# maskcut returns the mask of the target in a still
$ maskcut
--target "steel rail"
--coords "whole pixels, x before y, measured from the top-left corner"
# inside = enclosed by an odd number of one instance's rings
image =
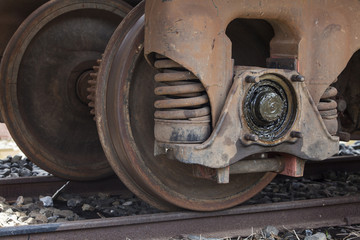
[[[0,179],[0,196],[5,197],[7,201],[15,201],[18,196],[33,197],[37,197],[41,195],[45,196],[48,195],[52,196],[57,190],[67,183],[66,180],[51,176],[46,176],[42,177],[32,177],[10,178],[6,178]],[[101,180],[87,182],[71,181],[69,183],[64,189],[61,193],[74,193],[82,195],[88,195],[95,194],[101,192],[108,193],[114,195],[122,193],[124,191],[128,191],[118,178],[114,176],[114,177],[109,178]]]
[[[13,227],[4,228],[0,229],[0,239],[28,240],[43,239],[153,239],[167,239],[184,234],[199,235],[203,237],[222,237],[247,236],[265,226],[270,225],[283,229],[308,228],[315,228],[329,226],[337,226],[360,223],[360,196],[355,197],[342,197],[266,204],[242,206],[222,211],[214,212],[178,212],[131,216],[92,220],[87,220],[72,222],[58,223]]]
[[[29,197],[37,197],[40,195],[53,195],[58,189],[64,185],[67,181],[63,179],[51,176],[46,176],[44,177],[32,177],[10,178],[6,178],[0,179],[0,196],[6,197],[7,201],[15,201],[19,195]],[[65,193],[74,193],[84,195],[88,195],[95,194],[99,192],[105,192],[114,195],[122,193],[124,191],[128,191],[126,188],[116,176],[105,179],[96,181],[85,182],[71,181],[68,185],[62,192]],[[320,174],[331,169],[341,171],[360,171],[360,156],[338,156],[322,161],[309,161],[306,163],[304,175],[309,176]]]

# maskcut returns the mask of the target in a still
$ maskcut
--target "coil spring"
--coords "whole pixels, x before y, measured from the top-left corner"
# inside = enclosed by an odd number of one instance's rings
[[[337,116],[338,118],[337,109],[337,102],[332,98],[335,98],[338,92],[336,88],[334,87],[328,87],[322,96],[318,105],[318,110],[328,130],[331,135],[335,135],[338,131],[338,127]]]
[[[209,100],[205,89],[199,79],[192,73],[174,61],[160,55],[156,55],[156,60],[154,64],[155,67],[161,70],[161,72],[155,75],[155,80],[158,86],[155,89],[155,95],[163,97],[162,99],[155,101],[154,105],[158,110],[154,113],[156,119],[177,120],[190,120],[194,121],[199,120],[210,120],[210,115]]]
[[[322,96],[318,105],[318,109],[322,117],[322,118],[329,119],[336,118],[337,116],[337,102],[333,99],[332,98],[336,97],[336,96],[338,92],[336,88],[334,87],[328,87]]]

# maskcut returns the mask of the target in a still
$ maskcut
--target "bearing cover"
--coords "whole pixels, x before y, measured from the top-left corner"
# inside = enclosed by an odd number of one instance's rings
[[[248,126],[252,133],[258,136],[259,140],[268,141],[273,141],[282,137],[291,127],[295,119],[297,106],[296,95],[291,85],[287,83],[287,81],[281,77],[273,74],[266,74],[260,77],[260,81],[252,86],[250,88],[246,94],[243,104],[243,112]]]

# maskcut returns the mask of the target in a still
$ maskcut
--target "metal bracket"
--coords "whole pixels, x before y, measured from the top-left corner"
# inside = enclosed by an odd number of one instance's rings
[[[323,160],[335,154],[338,148],[338,137],[331,136],[328,132],[314,103],[307,89],[304,81],[298,77],[295,77],[299,75],[296,71],[274,69],[252,68],[236,67],[234,81],[227,98],[219,119],[211,135],[208,140],[201,144],[172,144],[155,141],[155,155],[165,154],[170,158],[189,164],[197,164],[212,168],[223,168],[246,157],[257,153],[268,152],[272,152],[287,153],[303,159],[316,160]],[[246,80],[249,75],[257,81],[266,74],[272,74],[280,77],[293,87],[297,103],[297,111],[296,116],[292,124],[282,136],[273,140],[251,139],[247,136],[253,134],[246,121],[243,116],[241,109],[247,91],[255,84]]]

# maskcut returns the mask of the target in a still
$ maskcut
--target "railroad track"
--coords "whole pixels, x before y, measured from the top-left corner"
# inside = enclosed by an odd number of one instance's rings
[[[44,224],[4,228],[0,229],[0,239],[119,239],[119,237],[133,239],[167,239],[182,234],[190,234],[215,237],[246,236],[270,224],[279,228],[313,228],[329,226],[339,226],[360,223],[360,197],[352,196],[276,203],[239,206],[229,210],[214,212],[176,212],[129,216],[70,222]],[[19,195],[30,196],[52,194],[65,184],[64,180],[54,177],[34,177],[32,178],[4,179],[0,180],[0,196],[4,196],[8,199],[15,200]],[[70,182],[63,191],[67,193],[88,194],[103,192],[111,194],[118,194],[127,190],[117,178],[110,178],[105,180],[94,182]],[[320,163],[309,163],[306,169],[307,175],[318,174],[327,169],[354,171],[359,170],[359,157],[336,157]]]
[[[43,177],[34,177],[8,178],[0,179],[0,196],[5,196],[8,201],[15,201],[19,195],[33,197],[41,195],[52,195],[60,188],[65,185],[67,181],[57,177],[51,176],[45,176]],[[104,192],[113,195],[117,195],[125,191],[128,191],[121,181],[116,176],[96,181],[85,182],[75,181],[71,181],[62,192],[67,193],[87,194],[89,195],[100,192]],[[324,161],[314,162],[308,162],[306,166],[304,175],[307,176],[316,175],[328,170],[349,171],[360,171],[360,164],[358,164],[360,157],[356,156],[337,156]]]
[[[243,206],[223,211],[205,213],[193,212],[176,212],[120,217],[106,219],[86,220],[74,222],[56,223],[26,226],[4,228],[0,229],[0,239],[28,240],[41,239],[135,239],[167,239],[182,234],[189,234],[225,238],[223,237],[245,236],[250,235],[253,231],[257,231],[268,225],[276,226],[280,229],[305,228],[312,228],[330,226],[339,226],[360,223],[360,197],[341,197],[335,198],[321,199]]]
[[[36,197],[40,195],[52,195],[63,186],[67,183],[67,181],[57,177],[51,176],[46,176],[42,177],[33,177],[11,178],[0,179],[0,196],[6,197],[7,201],[11,202],[16,200],[18,196]],[[129,191],[125,187],[117,177],[114,176],[109,178],[96,181],[84,182],[72,181],[68,183],[66,187],[62,191],[62,193],[67,193],[71,194],[75,193],[83,195],[88,195],[95,194],[99,192],[107,193],[113,195],[118,195],[125,191]]]

